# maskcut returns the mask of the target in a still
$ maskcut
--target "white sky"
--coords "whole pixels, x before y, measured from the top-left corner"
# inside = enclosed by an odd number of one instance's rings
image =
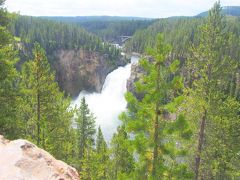
[[[205,11],[211,8],[216,0],[6,0],[5,5],[10,12],[19,12],[23,15],[42,16],[86,16],[99,15],[122,16],[152,17],[158,18],[160,17],[179,16],[184,15],[186,16],[191,15],[195,15],[203,11]],[[240,4],[240,0],[221,0],[221,6],[228,6],[232,5],[239,6]]]

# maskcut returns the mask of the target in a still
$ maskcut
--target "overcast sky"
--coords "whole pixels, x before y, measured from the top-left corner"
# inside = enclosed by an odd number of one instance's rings
[[[42,16],[86,16],[99,15],[122,16],[152,17],[158,18],[161,17],[177,16],[184,15],[195,15],[203,11],[210,9],[216,0],[6,0],[5,5],[10,12],[19,12],[23,15]],[[240,5],[240,0],[221,0],[221,6]]]

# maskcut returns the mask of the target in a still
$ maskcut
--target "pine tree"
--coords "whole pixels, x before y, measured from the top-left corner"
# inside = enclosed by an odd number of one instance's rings
[[[114,179],[127,179],[123,177],[129,177],[132,172],[133,174],[134,170],[134,160],[133,153],[131,153],[130,148],[129,150],[130,144],[129,137],[126,131],[124,126],[120,126],[120,128],[119,126],[116,135],[115,133],[111,141],[111,168],[111,177]]]
[[[96,179],[107,179],[108,175],[109,163],[109,154],[107,144],[105,141],[100,127],[99,126],[96,142],[96,155],[97,167],[96,174],[97,172]]]
[[[21,75],[21,80],[20,85],[23,98],[20,108],[22,109],[21,113],[21,117],[25,123],[25,137],[35,143],[39,146],[47,150],[58,158],[63,159],[67,156],[69,149],[66,147],[69,142],[67,138],[70,134],[72,130],[71,125],[71,118],[73,117],[73,113],[68,109],[70,105],[70,100],[64,97],[64,93],[60,91],[58,86],[55,80],[55,74],[51,72],[50,66],[47,59],[44,51],[39,44],[35,44],[35,47],[33,52],[34,56],[34,59],[25,63],[22,68]],[[60,153],[59,148],[61,148],[61,152]]]
[[[76,120],[77,126],[77,149],[78,155],[77,155],[79,163],[79,169],[81,173],[82,174],[91,172],[87,169],[91,166],[88,166],[90,162],[89,162],[92,158],[93,151],[94,147],[94,136],[96,132],[95,125],[95,118],[92,113],[91,113],[85,100],[85,98],[82,98],[80,107],[77,111],[77,116]]]
[[[96,149],[97,153],[101,153],[99,152],[104,151],[107,149],[107,145],[104,139],[100,126],[99,125],[98,132],[96,142]]]
[[[137,170],[134,178],[146,178],[150,177],[156,179],[161,177],[172,178],[177,178],[181,175],[182,177],[189,178],[190,176],[185,164],[177,161],[178,158],[183,158],[181,153],[184,149],[183,145],[176,146],[177,142],[182,142],[181,138],[183,139],[187,139],[191,136],[191,132],[184,117],[181,115],[174,121],[170,121],[166,118],[171,111],[176,111],[176,106],[182,101],[181,90],[183,88],[182,77],[178,76],[177,73],[179,62],[176,60],[172,62],[167,59],[170,53],[170,49],[169,45],[164,44],[162,35],[158,35],[156,46],[155,48],[149,50],[150,60],[144,59],[140,61],[140,65],[144,68],[146,75],[141,78],[136,84],[136,88],[139,93],[145,93],[144,98],[140,101],[137,99],[130,93],[126,95],[129,104],[127,112],[122,115],[122,119],[126,126],[127,131],[134,135],[132,142],[138,156]]]
[[[189,61],[189,69],[192,79],[192,88],[187,90],[187,104],[188,118],[192,120],[192,124],[196,132],[196,137],[197,141],[195,153],[195,179],[213,179],[218,178],[222,179],[229,178],[229,174],[226,176],[225,172],[232,169],[236,168],[233,161],[237,159],[236,154],[231,156],[231,161],[230,158],[230,154],[227,153],[234,145],[229,146],[228,141],[231,141],[230,135],[234,129],[231,125],[235,119],[234,123],[238,129],[239,125],[239,116],[237,112],[238,106],[235,97],[232,96],[229,84],[229,80],[232,76],[232,73],[236,73],[236,61],[234,61],[228,53],[231,34],[227,33],[225,29],[224,17],[221,12],[221,7],[218,1],[210,11],[205,25],[203,25],[201,29],[200,44],[192,48],[192,55]],[[224,108],[226,112],[230,112],[232,113],[226,114],[221,110]],[[222,136],[222,131],[226,132],[226,137]],[[227,105],[230,108],[235,108],[231,110],[227,109]],[[196,128],[195,124],[199,125]]]
[[[10,20],[6,11],[2,7],[5,1],[1,0],[0,3],[0,134],[4,135],[6,138],[13,139],[21,136],[22,132],[22,121],[18,117],[18,103],[19,99],[18,78],[18,73],[16,70],[15,66],[17,62],[17,54],[14,48],[14,41],[12,36],[8,30],[8,25]]]

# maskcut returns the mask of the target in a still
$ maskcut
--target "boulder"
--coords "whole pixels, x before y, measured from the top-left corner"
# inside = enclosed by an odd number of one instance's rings
[[[64,161],[57,160],[51,155],[47,152],[39,148],[35,145],[26,140],[19,139],[19,140],[10,141],[6,139],[0,135],[0,179],[3,180],[45,180],[76,180],[80,179],[77,171],[72,167],[63,162]]]

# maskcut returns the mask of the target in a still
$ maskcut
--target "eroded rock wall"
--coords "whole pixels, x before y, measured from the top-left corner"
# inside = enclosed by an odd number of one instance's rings
[[[108,59],[108,55],[102,55],[99,53],[92,51],[86,51],[81,49],[79,50],[59,50],[53,53],[56,60],[54,64],[54,68],[56,69],[57,74],[57,80],[62,90],[74,97],[78,95],[81,90],[100,92],[104,83],[106,77],[108,73],[109,73],[119,66],[122,66],[126,64],[126,60],[122,57],[114,63],[111,63]]]

